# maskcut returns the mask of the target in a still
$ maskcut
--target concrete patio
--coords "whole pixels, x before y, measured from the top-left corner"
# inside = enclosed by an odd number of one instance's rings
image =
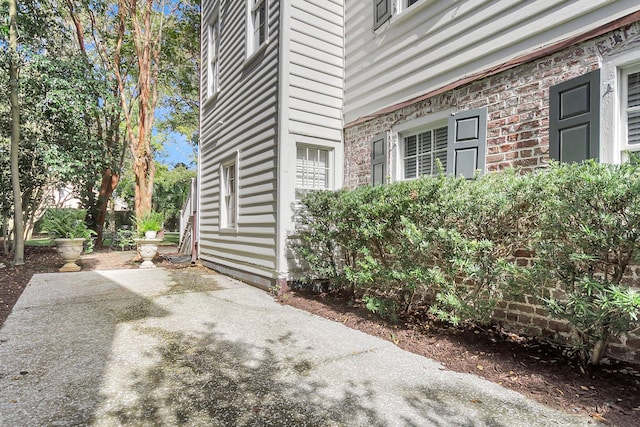
[[[215,273],[196,269],[122,270],[35,274],[0,332],[0,426],[141,425],[300,426],[580,426],[596,424],[590,419],[561,413],[527,399],[521,395],[472,375],[451,372],[431,360],[403,351],[392,344],[274,301],[270,294]]]

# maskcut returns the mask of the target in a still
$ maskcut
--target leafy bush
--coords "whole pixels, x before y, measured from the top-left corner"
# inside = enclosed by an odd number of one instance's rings
[[[575,347],[591,353],[591,363],[598,363],[611,338],[633,330],[638,324],[638,292],[620,283],[640,244],[640,168],[632,165],[611,166],[588,162],[580,165],[551,165],[547,170],[521,175],[516,169],[466,180],[443,175],[374,187],[365,186],[352,191],[311,192],[303,198],[299,216],[295,253],[308,266],[306,280],[329,280],[334,288],[346,289],[354,295],[365,295],[367,308],[382,314],[384,304],[394,301],[394,314],[428,305],[430,313],[453,324],[489,322],[497,303],[523,294],[539,295],[551,315],[568,321],[576,331]],[[519,250],[530,251],[535,257],[534,268],[522,267],[515,261]]]
[[[640,294],[621,283],[627,268],[640,248],[640,168],[631,164],[615,165],[600,164],[591,161],[578,165],[552,165],[548,173],[540,175],[545,202],[542,206],[540,223],[534,245],[537,256],[536,261],[535,278],[548,287],[559,286],[564,296],[560,298],[551,296],[545,299],[551,315],[568,321],[575,329],[575,347],[583,350],[583,358],[590,354],[590,363],[595,364],[599,363],[611,338],[631,330],[640,325],[637,318],[640,311]]]
[[[388,319],[394,322],[398,321],[397,320],[397,306],[394,300],[368,295],[364,295],[363,300],[367,309],[373,313],[377,313],[383,318]]]
[[[51,234],[55,238],[66,238],[70,239],[83,238],[86,242],[86,252],[91,252],[93,248],[93,244],[91,236],[96,234],[95,231],[89,229],[85,222],[86,211],[82,209],[48,209],[45,213],[41,221],[41,231]]]

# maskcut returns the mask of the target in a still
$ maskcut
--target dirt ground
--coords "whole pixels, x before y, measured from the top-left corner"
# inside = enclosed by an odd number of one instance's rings
[[[573,413],[587,414],[602,425],[621,426],[640,426],[640,367],[612,361],[600,368],[582,369],[579,363],[563,354],[562,350],[548,345],[496,330],[454,330],[443,325],[423,320],[404,319],[395,324],[389,323],[366,311],[360,302],[349,302],[339,296],[290,291],[278,297],[281,303],[291,305],[392,342],[404,349],[438,361],[446,368],[457,372],[472,373],[519,392],[540,402]],[[27,247],[25,253],[25,266],[13,268],[9,257],[0,256],[0,326],[4,321],[34,273],[55,272],[62,264],[54,249],[45,247]],[[105,250],[82,256],[83,270],[137,268],[137,264],[131,261],[134,252],[125,253]],[[157,259],[157,264],[166,268],[184,268],[190,264],[174,264]]]

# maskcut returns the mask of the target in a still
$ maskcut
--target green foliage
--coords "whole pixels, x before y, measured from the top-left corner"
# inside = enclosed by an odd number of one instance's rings
[[[148,231],[161,231],[164,219],[162,214],[158,212],[152,211],[148,211],[139,216],[136,217],[135,220],[138,233],[140,236],[144,236],[144,233]]]
[[[534,246],[537,256],[533,278],[550,286],[557,284],[566,296],[560,299],[545,298],[551,315],[566,320],[575,328],[575,345],[584,348],[584,359],[590,352],[590,363],[598,364],[611,338],[640,326],[637,316],[640,311],[640,294],[621,283],[629,265],[640,248],[640,168],[632,164],[606,165],[591,161],[578,165],[552,165],[550,173],[540,176],[543,186],[542,196],[545,201]]]
[[[159,117],[158,130],[178,133],[185,136],[194,149],[194,161],[199,137],[199,94],[200,58],[200,0],[180,1],[178,11],[169,17],[164,30],[163,53],[162,61],[168,64],[161,74],[163,95],[160,101],[162,106],[168,113]]]
[[[44,199],[48,187],[71,185],[83,198],[83,203],[87,208],[89,222],[97,196],[96,185],[105,169],[117,170],[122,151],[107,144],[120,140],[115,131],[120,123],[117,103],[118,99],[108,81],[105,70],[89,60],[90,55],[83,55],[76,43],[76,35],[68,23],[67,3],[18,2],[18,24],[20,35],[18,50],[20,74],[19,89],[21,116],[21,135],[19,157],[20,182],[23,195],[23,209],[27,220]],[[8,171],[8,153],[9,117],[8,104],[0,104],[0,169]],[[0,49],[0,90],[8,94],[7,64],[9,60],[8,51]],[[6,212],[14,201],[8,185],[9,179],[0,181],[0,209]],[[6,42],[0,33],[0,44]]]
[[[87,246],[86,252],[91,252],[94,245],[90,237],[96,233],[87,227],[85,221],[86,211],[81,209],[48,209],[43,216],[41,223],[41,231],[51,234],[55,238],[61,238],[74,239],[81,238],[85,239]]]
[[[383,318],[391,320],[392,322],[396,322],[398,320],[397,315],[397,303],[393,300],[387,299],[375,296],[368,295],[364,295],[362,298],[366,308],[373,313],[378,314]]]
[[[610,339],[638,327],[638,293],[621,282],[640,245],[640,168],[633,165],[612,166],[589,162],[579,165],[551,165],[547,170],[522,175],[514,170],[476,177],[472,180],[443,176],[337,192],[310,192],[304,196],[297,214],[297,228],[293,246],[299,265],[308,267],[302,280],[329,280],[333,289],[345,289],[356,295],[364,295],[367,308],[381,314],[390,300],[395,303],[394,312],[410,311],[427,306],[431,314],[454,324],[481,324],[489,322],[497,303],[524,295],[556,295],[556,299],[542,298],[552,316],[567,320],[574,329],[577,337],[575,344],[592,353],[591,363],[597,363]],[[516,259],[521,250],[535,255],[533,268],[518,265]]]
[[[133,231],[125,229],[118,229],[116,233],[116,240],[115,244],[122,250],[128,249],[128,248],[136,246],[135,235]]]
[[[154,191],[152,201],[153,206],[155,210],[162,213],[165,219],[165,229],[179,229],[179,218],[181,211],[188,196],[191,186],[191,179],[196,177],[196,172],[187,168],[182,164],[177,165],[170,170],[166,165],[156,164],[156,176],[154,182]]]
[[[442,176],[373,187],[361,187],[351,192],[311,193],[302,200],[299,236],[303,243],[295,248],[311,269],[316,278],[328,278],[339,285],[362,290],[367,289],[378,290],[397,301],[400,309],[407,311],[428,298],[433,304],[430,310],[439,317],[455,324],[462,322],[488,322],[496,302],[515,293],[514,278],[520,270],[510,260],[527,235],[527,225],[533,218],[521,178],[513,172],[500,175],[491,175],[471,181]]]

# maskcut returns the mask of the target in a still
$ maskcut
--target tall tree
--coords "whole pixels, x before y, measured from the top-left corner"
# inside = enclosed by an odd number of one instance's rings
[[[95,108],[92,114],[86,117],[86,121],[91,123],[92,135],[99,143],[101,151],[98,174],[100,176],[98,185],[97,194],[94,188],[95,182],[88,181],[83,192],[88,209],[88,217],[95,225],[97,233],[96,244],[97,249],[102,246],[103,235],[109,202],[115,189],[120,181],[125,156],[126,140],[121,133],[120,128],[122,117],[120,102],[119,84],[110,71],[113,67],[107,49],[108,41],[102,39],[94,29],[98,26],[109,25],[104,23],[109,19],[107,14],[98,15],[96,12],[104,11],[106,4],[96,3],[97,7],[84,7],[75,4],[74,0],[65,0],[68,14],[75,33],[77,44],[83,61],[89,69],[99,70],[102,91],[94,85],[90,92]],[[87,31],[85,27],[85,20],[93,30]],[[87,36],[90,40],[91,49],[87,46]]]
[[[13,194],[14,208],[14,234],[15,238],[14,253],[14,265],[24,265],[24,237],[23,233],[24,223],[23,221],[22,194],[20,186],[19,163],[18,153],[19,151],[20,129],[20,115],[18,93],[18,60],[17,43],[18,39],[17,24],[17,0],[9,0],[9,19],[10,23],[9,36],[9,49],[10,57],[9,61],[11,120],[11,148],[10,152],[11,164],[11,178]]]
[[[113,65],[120,92],[120,97],[125,118],[126,132],[133,159],[133,169],[135,177],[135,207],[136,215],[141,215],[151,210],[155,169],[151,144],[154,118],[158,97],[158,80],[165,13],[165,5],[163,0],[118,0],[118,14],[119,18],[118,37]],[[127,82],[122,72],[121,63],[122,48],[127,34],[130,34],[136,58],[135,67],[137,78],[131,99],[127,97]],[[134,116],[128,103],[137,101],[137,109]]]

